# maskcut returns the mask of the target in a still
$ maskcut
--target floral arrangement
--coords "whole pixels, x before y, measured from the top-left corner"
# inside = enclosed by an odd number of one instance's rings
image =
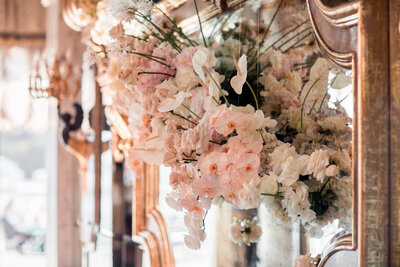
[[[269,41],[271,27],[280,5],[269,23],[256,25],[250,21],[243,21],[234,27],[227,27],[228,19],[222,19],[206,37],[200,22],[200,36],[187,36],[175,22],[149,1],[118,1],[104,0],[97,5],[98,19],[91,31],[93,43],[90,54],[107,67],[98,80],[103,86],[103,93],[111,99],[113,107],[128,118],[130,128],[134,136],[133,145],[127,153],[127,164],[139,173],[144,163],[171,166],[170,184],[173,189],[165,201],[175,210],[185,212],[185,223],[189,230],[184,241],[189,248],[198,249],[206,237],[204,219],[211,205],[226,201],[241,209],[257,208],[263,203],[282,225],[299,219],[310,233],[336,218],[347,218],[351,208],[351,120],[338,103],[329,103],[328,87],[339,89],[349,84],[346,76],[332,69],[323,58],[316,58],[310,31],[298,42],[284,50],[274,42]],[[256,242],[262,232],[255,220],[235,221],[231,227],[231,238],[238,243]],[[305,33],[296,31],[305,21],[289,30],[293,35]]]

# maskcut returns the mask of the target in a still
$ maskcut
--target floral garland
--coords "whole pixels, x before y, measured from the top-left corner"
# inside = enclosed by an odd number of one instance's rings
[[[149,1],[118,1],[104,0],[97,5],[98,19],[91,31],[93,45],[89,53],[99,62],[105,63],[107,69],[98,79],[103,86],[103,93],[111,98],[113,107],[128,117],[130,128],[134,136],[133,145],[127,156],[128,165],[140,173],[141,161],[151,164],[161,164],[171,167],[170,184],[173,189],[165,201],[175,210],[185,212],[185,223],[189,230],[184,241],[189,248],[198,249],[206,236],[203,222],[211,205],[226,201],[241,209],[257,208],[263,203],[280,223],[286,223],[299,219],[311,234],[335,218],[348,218],[351,211],[351,122],[338,101],[333,108],[328,106],[329,99],[328,88],[339,89],[349,84],[346,76],[331,69],[324,58],[315,59],[315,51],[306,40],[312,40],[310,33],[303,38],[304,42],[283,50],[269,40],[271,26],[280,7],[276,11],[269,25],[244,21],[235,28],[225,27],[229,18],[221,20],[206,39],[200,22],[200,37],[188,37],[176,23]],[[255,219],[240,221],[235,219],[230,232],[234,242],[250,244],[257,241],[262,232]],[[296,31],[305,21],[291,28],[293,34],[302,34]]]

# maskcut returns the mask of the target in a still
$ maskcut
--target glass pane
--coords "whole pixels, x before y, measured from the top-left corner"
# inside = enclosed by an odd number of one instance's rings
[[[162,167],[160,182],[160,207],[167,221],[177,263],[191,266],[204,256],[210,266],[292,266],[299,255],[309,252],[320,253],[330,236],[343,230],[351,233],[352,197],[351,166],[352,102],[351,74],[335,68],[323,57],[315,41],[304,1],[248,1],[239,5],[237,11],[224,13],[200,24],[196,15],[183,22],[183,30],[154,10],[154,22],[141,12],[150,11],[141,6],[128,18],[119,13],[111,15],[123,23],[110,25],[110,39],[98,33],[98,42],[110,48],[106,52],[111,58],[110,74],[115,82],[110,89],[115,108],[127,116],[133,135],[133,147],[128,156],[142,159],[148,163],[169,166],[170,171]],[[204,18],[208,8],[197,14]],[[179,211],[174,213],[166,204]]]

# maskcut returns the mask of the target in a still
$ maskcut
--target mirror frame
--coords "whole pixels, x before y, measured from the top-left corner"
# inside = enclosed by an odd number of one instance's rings
[[[326,5],[320,0],[306,0],[317,41],[325,55],[338,66],[353,71],[354,99],[353,140],[353,235],[343,242],[343,237],[336,240],[331,247],[326,250],[318,266],[323,266],[333,254],[346,250],[355,250],[358,255],[359,266],[400,266],[398,227],[399,223],[399,182],[395,179],[399,177],[399,150],[400,142],[394,130],[400,126],[399,119],[400,102],[398,81],[400,58],[395,51],[400,47],[399,41],[398,14],[400,7],[396,1],[386,0],[375,1],[369,0],[347,2],[343,0],[336,0],[336,5]]]

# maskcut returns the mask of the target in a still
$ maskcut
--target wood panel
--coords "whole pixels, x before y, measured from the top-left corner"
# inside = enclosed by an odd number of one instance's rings
[[[388,188],[389,182],[389,79],[388,1],[365,0],[360,2],[359,45],[357,64],[358,68],[357,77],[359,83],[358,88],[358,112],[359,118],[357,127],[359,131],[359,193],[359,234],[360,266],[389,266],[389,248],[388,244],[389,236]]]
[[[395,123],[390,116],[390,93],[389,78],[391,77],[389,67],[390,59],[389,50],[389,0],[376,1],[372,0],[356,1],[330,1],[331,6],[327,7],[321,0],[308,0],[311,15],[317,39],[327,56],[340,66],[347,68],[351,66],[353,71],[354,81],[355,117],[353,121],[353,157],[354,201],[354,219],[353,240],[350,245],[346,243],[328,255],[347,249],[358,249],[360,266],[388,266],[390,257],[389,212],[389,193],[390,169],[393,176],[396,171],[390,163],[390,139],[390,132]],[[397,25],[397,21],[390,22]]]
[[[398,23],[400,19],[400,1],[394,0],[389,1],[389,8],[390,56],[390,102],[389,104],[390,110],[390,178],[389,191],[391,199],[390,200],[390,226],[389,230],[390,246],[389,248],[390,252],[389,266],[400,266],[400,191],[400,137],[399,133],[400,127],[400,47],[400,29]]]
[[[46,26],[46,12],[39,0],[0,0],[0,42],[6,42],[9,44],[17,44],[32,45],[33,43],[37,43],[43,45],[45,40]]]

